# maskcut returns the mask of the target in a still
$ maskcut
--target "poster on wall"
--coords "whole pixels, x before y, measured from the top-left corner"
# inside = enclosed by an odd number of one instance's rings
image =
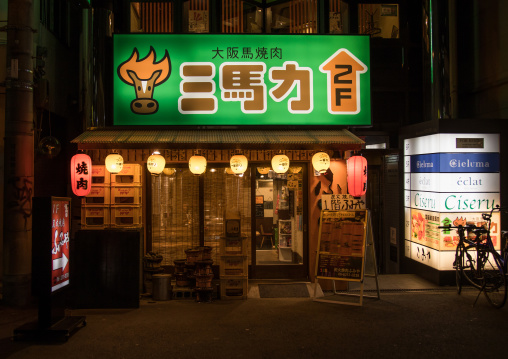
[[[53,292],[68,285],[69,283],[69,259],[70,255],[69,248],[70,224],[70,199],[65,198],[51,197],[51,216],[52,220],[51,227],[51,239],[52,243],[51,247],[52,259],[51,292]]]
[[[334,279],[350,281],[362,281],[363,277],[366,232],[367,210],[349,211],[328,211],[324,210],[321,212],[316,267],[316,277],[326,279]]]

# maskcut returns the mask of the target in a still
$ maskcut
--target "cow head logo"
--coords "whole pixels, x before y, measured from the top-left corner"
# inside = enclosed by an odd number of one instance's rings
[[[167,49],[164,56],[159,62],[155,62],[156,56],[154,49],[150,46],[150,51],[146,57],[140,60],[137,48],[134,48],[133,52],[130,58],[118,66],[117,71],[119,78],[128,85],[134,86],[135,90],[136,98],[132,101],[130,106],[132,111],[137,114],[152,114],[158,111],[159,105],[153,97],[154,88],[164,82],[170,77],[171,71],[171,63]]]

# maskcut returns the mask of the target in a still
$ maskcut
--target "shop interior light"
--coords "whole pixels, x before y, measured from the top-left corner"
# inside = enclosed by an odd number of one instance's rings
[[[176,172],[175,168],[165,168],[164,167],[163,172],[166,176],[172,176]]]
[[[115,152],[113,152],[107,156],[105,160],[105,164],[106,168],[110,173],[115,174],[119,173],[123,168],[123,164],[124,162],[123,157],[119,154]]]
[[[248,165],[248,162],[247,157],[240,153],[238,153],[231,157],[230,162],[230,167],[233,172],[237,175],[243,175],[247,169]]]
[[[362,156],[355,156],[350,157],[347,161],[347,177],[348,193],[354,197],[360,197],[366,193],[367,185],[367,160]]]
[[[207,163],[206,158],[198,153],[194,155],[189,159],[189,168],[191,172],[195,175],[199,175],[203,174],[206,170]]]
[[[265,175],[269,173],[270,169],[270,167],[257,167],[257,171],[262,175]]]
[[[92,162],[90,156],[84,153],[78,153],[71,158],[70,168],[71,172],[71,184],[73,193],[77,196],[83,197],[88,195],[90,193],[92,186]]]
[[[317,152],[312,158],[312,164],[315,170],[322,174],[326,173],[330,166],[330,156],[325,152]]]
[[[153,175],[158,175],[164,171],[165,165],[166,162],[164,158],[160,153],[159,151],[155,150],[152,154],[152,155],[148,157],[147,162],[147,167],[149,172]]]
[[[289,158],[281,152],[277,155],[276,155],[272,158],[271,165],[272,163],[272,168],[276,173],[281,174],[285,173],[288,171],[290,162]]]

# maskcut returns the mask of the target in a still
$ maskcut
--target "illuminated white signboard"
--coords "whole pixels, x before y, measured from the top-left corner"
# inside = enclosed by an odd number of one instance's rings
[[[437,134],[404,140],[404,195],[405,217],[405,256],[439,270],[452,270],[455,250],[458,239],[456,231],[443,232],[437,227],[444,225],[457,225],[472,221],[479,225],[483,222],[482,213],[490,212],[496,205],[500,205],[500,175],[499,134]],[[500,247],[499,239],[500,215],[494,214],[491,233],[496,249]]]

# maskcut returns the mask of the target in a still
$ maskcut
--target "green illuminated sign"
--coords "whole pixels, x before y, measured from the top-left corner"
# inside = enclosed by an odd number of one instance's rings
[[[114,125],[367,125],[371,124],[369,36],[307,35],[136,35],[114,35]]]

